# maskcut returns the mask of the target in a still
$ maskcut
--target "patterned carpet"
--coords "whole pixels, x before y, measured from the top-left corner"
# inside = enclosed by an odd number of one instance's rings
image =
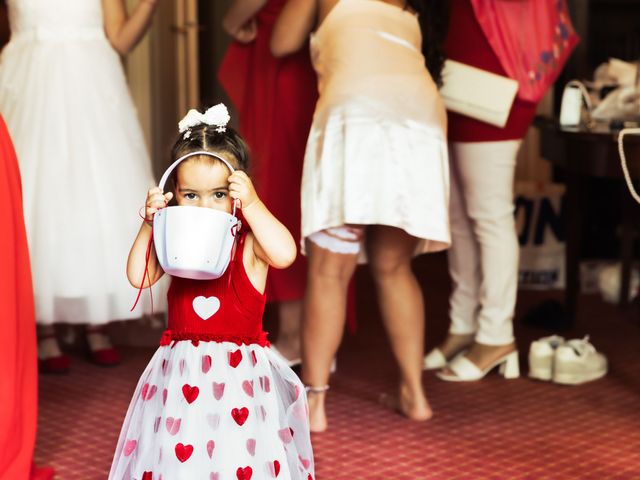
[[[595,346],[609,356],[610,374],[601,380],[574,388],[526,379],[505,380],[495,374],[471,385],[441,382],[433,373],[424,373],[424,383],[435,414],[431,422],[412,423],[378,405],[378,394],[394,388],[394,368],[377,311],[370,300],[373,286],[366,272],[359,272],[357,293],[360,326],[356,335],[347,337],[338,357],[338,372],[334,375],[329,400],[330,431],[313,436],[318,480],[521,479],[640,479],[640,331],[638,306],[623,311],[592,296],[583,296],[575,330],[564,334],[572,338],[589,333]],[[70,376],[41,376],[39,434],[35,460],[55,466],[60,480],[104,480],[107,476],[118,432],[138,377],[151,355],[151,349],[123,348],[124,362],[114,369],[99,369],[76,355]],[[427,299],[427,346],[435,345],[445,333],[448,289],[443,255],[436,255],[419,260],[415,265]],[[516,328],[523,370],[526,375],[526,351],[531,340],[550,333],[523,326],[518,320]],[[546,298],[562,298],[558,293],[520,292],[518,316]],[[267,329],[274,323],[267,319]]]

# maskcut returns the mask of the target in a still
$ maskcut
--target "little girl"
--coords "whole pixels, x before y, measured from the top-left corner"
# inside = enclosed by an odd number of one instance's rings
[[[174,161],[181,159],[174,178],[177,205],[210,208],[231,213],[234,201],[242,208],[243,217],[249,228],[239,231],[231,261],[224,274],[216,280],[193,280],[174,277],[168,293],[169,324],[154,355],[139,381],[122,428],[109,479],[179,480],[183,479],[242,480],[271,478],[313,480],[314,471],[307,416],[306,394],[298,378],[285,363],[271,352],[261,322],[265,301],[264,291],[268,267],[285,268],[294,261],[296,246],[290,233],[267,209],[257,195],[250,179],[244,172],[248,166],[248,153],[244,142],[234,130],[226,126],[229,117],[226,108],[221,104],[202,114],[192,110],[180,124],[180,135],[172,151]],[[157,187],[148,191],[144,221],[130,252],[127,268],[128,279],[136,287],[153,285],[164,273],[152,249],[146,263],[147,247],[152,234],[152,216],[175,196],[170,192],[164,193]],[[144,281],[146,267],[148,280]]]

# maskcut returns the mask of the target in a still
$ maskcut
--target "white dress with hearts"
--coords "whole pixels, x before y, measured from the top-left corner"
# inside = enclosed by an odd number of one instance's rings
[[[116,450],[109,478],[115,480],[209,480],[314,479],[314,467],[307,415],[308,409],[304,389],[296,374],[271,351],[261,324],[265,297],[252,286],[242,263],[243,236],[235,259],[221,279],[204,281],[173,278],[168,294],[169,325],[156,352],[141,377],[126,415]]]

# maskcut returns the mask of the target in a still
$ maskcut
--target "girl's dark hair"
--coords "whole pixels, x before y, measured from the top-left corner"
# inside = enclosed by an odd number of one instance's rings
[[[247,171],[249,167],[249,150],[246,144],[239,134],[232,128],[227,126],[225,132],[218,132],[215,125],[210,125],[202,124],[191,128],[186,132],[180,133],[176,140],[171,152],[171,157],[173,161],[186,154],[197,151],[207,151],[213,153],[225,153],[232,157],[231,164],[236,168],[242,170]]]
[[[426,65],[434,81],[438,86],[442,86],[442,79],[441,74],[445,59],[443,48],[444,39],[448,28],[449,12],[449,2],[446,0],[406,0],[406,4],[417,12],[422,35],[422,51],[426,61]]]

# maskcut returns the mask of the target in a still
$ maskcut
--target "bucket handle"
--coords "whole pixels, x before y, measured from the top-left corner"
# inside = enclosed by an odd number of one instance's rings
[[[180,157],[171,164],[163,174],[159,183],[159,187],[164,193],[164,187],[168,179],[171,174],[180,163],[188,158],[195,156],[204,155],[216,158],[225,164],[233,174],[235,170],[231,164],[225,159],[221,156],[217,154],[211,152],[205,151],[196,151],[187,154]],[[234,202],[232,215],[235,217],[238,201],[237,198]]]

